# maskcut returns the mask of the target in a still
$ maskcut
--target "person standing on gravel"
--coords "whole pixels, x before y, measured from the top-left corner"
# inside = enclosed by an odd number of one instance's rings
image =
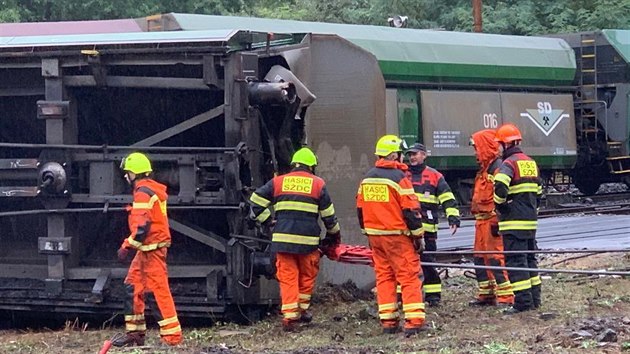
[[[404,332],[407,337],[418,333],[425,321],[425,308],[422,298],[420,275],[420,260],[417,253],[424,250],[422,221],[419,203],[410,180],[405,175],[408,167],[402,163],[403,151],[406,147],[403,140],[394,135],[385,135],[377,141],[375,152],[377,159],[376,164],[366,175],[360,184],[357,196],[357,211],[359,223],[363,233],[367,235],[369,244],[372,250],[376,282],[379,317],[384,334],[392,334],[398,332],[399,320],[398,304],[396,290],[397,284],[401,284],[404,318]]]
[[[291,161],[292,169],[290,173],[275,177],[253,193],[250,198],[250,218],[266,226],[271,227],[273,218],[270,209],[274,209],[276,222],[273,228],[271,250],[276,253],[276,276],[279,281],[282,305],[281,310],[283,315],[282,328],[286,331],[294,331],[298,322],[310,323],[313,317],[309,311],[311,297],[319,269],[321,254],[319,249],[321,231],[318,221],[320,217],[326,229],[326,236],[321,242],[325,249],[334,250],[341,242],[340,228],[335,215],[335,210],[324,180],[314,174],[317,163],[317,157],[309,148],[303,147],[294,154]]]
[[[520,145],[522,138],[521,133],[515,124],[503,124],[497,131],[495,139],[501,145],[503,162],[494,178],[494,200],[498,214],[499,232],[503,237],[505,251],[515,251],[536,250],[537,211],[542,193],[542,183],[538,166],[534,160],[522,152]],[[541,306],[541,282],[538,272],[524,271],[508,271],[515,297],[513,307],[506,309],[505,313],[510,314],[531,310]],[[536,254],[506,254],[506,267],[537,268]]]
[[[167,215],[167,187],[150,178],[152,168],[150,160],[143,153],[133,152],[123,159],[121,166],[127,181],[133,188],[133,202],[129,210],[129,226],[131,233],[123,242],[117,253],[119,261],[125,262],[130,250],[136,250],[125,281],[126,298],[124,304],[126,329],[128,333],[112,342],[113,346],[144,346],[146,329],[145,312],[145,295],[153,297],[158,306],[157,317],[162,344],[177,345],[183,341],[182,331],[169,285],[166,259],[168,247],[172,244]]]
[[[503,238],[499,233],[498,221],[493,199],[494,189],[494,175],[498,170],[502,162],[499,150],[499,144],[495,140],[495,130],[485,129],[472,134],[470,144],[474,148],[477,161],[480,167],[475,178],[471,207],[471,212],[475,218],[475,232],[474,251],[490,251],[501,252],[494,254],[474,254],[474,265],[485,266],[505,266]],[[477,299],[468,304],[472,306],[484,306],[500,304],[514,305],[514,293],[506,270],[495,270],[475,269],[478,286],[478,292]]]
[[[440,204],[444,209],[453,236],[460,225],[459,212],[456,199],[444,177],[440,172],[424,163],[427,156],[426,147],[420,143],[416,143],[404,152],[409,160],[409,171],[408,176],[412,183],[415,193],[421,204],[422,218],[426,251],[437,251],[438,211]],[[422,270],[424,275],[423,288],[426,303],[430,306],[440,306],[442,288],[440,275],[435,267],[422,265]],[[422,253],[421,262],[436,262],[435,255],[429,255]]]

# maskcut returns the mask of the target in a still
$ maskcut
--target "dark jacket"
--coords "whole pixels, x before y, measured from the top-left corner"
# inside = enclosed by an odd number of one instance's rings
[[[250,198],[251,212],[250,217],[262,223],[268,223],[272,220],[270,208],[273,207],[276,221],[272,235],[272,251],[300,254],[305,254],[313,251],[319,247],[321,229],[317,221],[321,217],[328,233],[338,233],[340,230],[335,213],[334,207],[326,188],[324,180],[303,168],[297,168],[287,174],[275,177],[263,186],[257,189]]]
[[[534,237],[537,226],[537,210],[542,192],[542,182],[537,164],[534,160],[522,152],[519,146],[513,146],[504,151],[502,164],[494,179],[494,200],[499,216],[499,231],[503,234],[511,234],[524,237]]]
[[[421,203],[422,217],[423,226],[425,231],[435,233],[438,231],[438,210],[440,205],[442,205],[447,215],[449,225],[460,225],[459,217],[460,215],[457,206],[457,202],[449,186],[441,173],[425,164],[409,166],[409,176],[413,186],[416,195]]]

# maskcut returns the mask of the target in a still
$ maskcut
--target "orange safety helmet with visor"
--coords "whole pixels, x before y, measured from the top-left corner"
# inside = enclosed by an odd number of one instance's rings
[[[506,123],[497,129],[495,137],[495,141],[506,144],[522,140],[522,136],[520,131],[514,124]]]

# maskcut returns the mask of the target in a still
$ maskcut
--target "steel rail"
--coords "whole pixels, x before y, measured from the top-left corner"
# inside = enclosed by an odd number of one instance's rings
[[[619,253],[630,252],[630,248],[624,248],[622,249],[579,249],[581,250],[563,249],[556,250],[550,249],[531,250],[515,251],[476,251],[472,250],[438,251],[424,251],[423,254],[438,255],[461,255],[484,254],[562,254],[585,253]]]
[[[519,271],[523,271],[545,273],[560,273],[575,274],[598,275],[609,275],[630,276],[630,271],[606,271],[584,270],[557,269],[537,268],[502,267],[496,266],[483,266],[477,265],[455,264],[428,262],[422,262],[422,265],[444,268],[474,269],[487,270],[498,270]]]
[[[622,211],[627,211],[630,206],[630,203],[617,203],[619,204],[597,205],[593,205],[578,207],[560,208],[554,209],[550,209],[543,211],[539,212],[538,218],[547,218],[562,215],[580,213],[580,214],[595,213],[610,213]]]
[[[604,199],[604,201],[621,200],[630,199],[630,191],[619,191],[615,192],[611,192],[598,194],[589,195],[571,196],[578,200],[584,200],[590,198],[595,204],[595,200],[600,200]]]

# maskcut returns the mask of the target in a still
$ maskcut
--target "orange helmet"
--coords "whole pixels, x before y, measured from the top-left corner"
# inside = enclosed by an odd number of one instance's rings
[[[495,137],[495,141],[503,143],[510,143],[518,140],[522,140],[522,135],[518,128],[514,124],[506,123],[497,129]]]

